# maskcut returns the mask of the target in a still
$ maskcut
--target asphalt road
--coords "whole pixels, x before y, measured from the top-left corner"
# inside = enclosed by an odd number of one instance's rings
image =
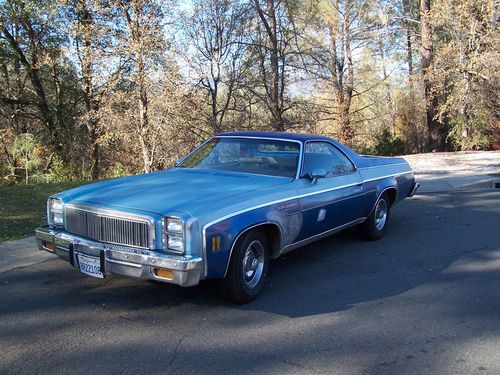
[[[116,278],[103,281],[85,276],[57,257],[0,273],[0,374],[117,373],[211,374],[500,374],[500,189],[421,194],[394,207],[387,236],[378,242],[359,241],[351,230],[296,251],[272,263],[266,287],[259,299],[245,306],[236,306],[219,301],[209,283],[187,289],[161,284]]]

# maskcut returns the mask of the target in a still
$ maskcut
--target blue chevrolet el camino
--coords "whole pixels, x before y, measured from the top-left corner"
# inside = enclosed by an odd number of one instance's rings
[[[237,303],[251,302],[262,289],[270,260],[296,248],[355,225],[363,237],[372,240],[380,238],[386,229],[391,207],[403,199],[412,196],[418,187],[409,164],[401,158],[361,156],[338,142],[326,137],[302,134],[267,132],[234,132],[214,136],[168,170],[93,183],[56,194],[48,199],[48,225],[36,230],[38,247],[56,254],[84,273],[99,278],[113,274],[142,279],[149,279],[186,286],[197,285],[201,280],[216,279],[221,294]]]

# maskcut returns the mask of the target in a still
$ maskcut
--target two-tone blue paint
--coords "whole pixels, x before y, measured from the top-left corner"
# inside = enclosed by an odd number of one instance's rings
[[[379,181],[374,180],[361,185],[357,184],[338,188],[333,188],[327,191],[313,194],[309,192],[302,195],[296,189],[296,196],[279,202],[273,202],[263,207],[245,210],[222,220],[210,223],[205,227],[204,234],[206,241],[207,278],[222,278],[226,273],[232,250],[239,235],[250,229],[253,229],[261,225],[274,225],[279,231],[279,248],[274,254],[279,255],[282,250],[332,229],[341,227],[348,223],[360,222],[369,215],[381,193],[388,190],[394,190],[395,198],[408,195],[409,189],[398,191],[394,184],[399,180],[411,184],[411,179],[404,175],[383,178],[381,186]],[[212,248],[212,237],[221,237],[221,246],[215,252]],[[292,212],[280,213],[280,208],[283,204],[290,205],[294,208]],[[321,209],[326,211],[325,216],[321,221],[317,220]]]
[[[414,184],[414,177],[408,164],[400,158],[363,157],[338,142],[326,137],[286,133],[269,133],[240,132],[223,134],[219,137],[282,139],[300,143],[301,156],[296,178],[291,178],[199,169],[173,168],[160,172],[105,181],[72,189],[56,195],[64,201],[80,205],[88,205],[146,216],[155,222],[155,251],[164,252],[161,222],[164,216],[174,216],[182,218],[185,224],[185,257],[204,257],[204,278],[219,278],[225,275],[235,243],[245,231],[263,225],[271,226],[279,235],[278,247],[274,256],[308,240],[336,228],[342,228],[347,224],[360,222],[369,215],[380,195],[385,191],[393,191],[395,203],[408,196]],[[355,166],[355,171],[345,175],[318,179],[314,184],[309,178],[302,178],[303,150],[307,142],[328,141],[346,155]],[[220,238],[216,249],[212,249],[212,240],[215,236]]]

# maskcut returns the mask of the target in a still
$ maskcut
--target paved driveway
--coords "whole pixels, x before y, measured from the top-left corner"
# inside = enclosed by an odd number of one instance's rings
[[[422,193],[394,208],[391,225],[386,237],[378,242],[358,241],[353,231],[348,231],[296,251],[272,263],[267,285],[259,299],[245,306],[235,306],[219,301],[209,283],[187,289],[167,285],[116,278],[103,281],[84,276],[63,261],[52,257],[41,262],[0,273],[0,373],[151,373],[174,374],[372,374],[500,374],[500,189]]]

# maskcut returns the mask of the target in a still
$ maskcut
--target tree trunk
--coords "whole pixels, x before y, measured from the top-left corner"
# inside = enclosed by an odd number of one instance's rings
[[[461,150],[468,150],[469,146],[467,141],[470,135],[469,122],[469,101],[471,90],[471,81],[472,77],[470,71],[463,72],[464,79],[466,83],[465,88],[465,94],[461,101],[461,105],[460,112],[462,119],[462,131]]]
[[[413,53],[411,37],[411,30],[409,26],[407,24],[406,29],[406,37],[407,53],[408,75],[408,82],[411,93],[414,89],[413,80]]]
[[[25,157],[25,184],[28,185],[29,181],[29,176],[28,163],[29,163],[28,159],[28,155],[26,152]]]
[[[341,139],[344,144],[352,149],[354,142],[354,133],[350,119],[350,99],[345,98],[343,102],[340,105],[340,124],[341,128],[340,133]]]
[[[351,32],[350,25],[351,21],[350,17],[351,7],[351,0],[345,0],[344,15],[343,13],[344,20],[343,35],[342,35],[344,48],[341,53],[344,54],[347,61],[347,75],[344,85],[341,80],[339,85],[342,92],[341,108],[341,134],[343,142],[349,147],[353,147],[355,134],[350,119],[350,111],[353,93],[354,77],[354,73],[351,46]],[[342,76],[342,71],[339,71],[339,75]],[[342,60],[344,60],[342,55]]]
[[[267,0],[267,7],[269,18],[270,28],[272,31],[269,36],[269,46],[271,54],[270,60],[271,64],[270,81],[270,97],[272,105],[272,112],[273,120],[272,127],[277,131],[283,131],[284,127],[279,99],[279,75],[278,52],[277,32],[276,25],[276,18],[274,0]]]
[[[141,149],[141,152],[143,160],[143,171],[144,173],[148,173],[151,171],[152,161],[148,151],[148,149],[145,138],[144,131],[141,129],[139,129],[138,134],[138,138]]]
[[[140,117],[139,122],[140,126],[142,155],[143,155],[144,165],[144,172],[147,173],[151,172],[152,161],[145,141],[145,136],[149,127],[148,106],[149,103],[148,98],[145,79],[145,69],[143,61],[142,50],[137,58],[137,63],[139,87],[139,113]]]
[[[411,10],[411,4],[414,3],[414,0],[402,0],[402,4],[404,20],[403,19],[402,26],[406,34],[406,59],[408,67],[408,85],[411,93],[414,88],[413,81],[413,55],[412,32],[412,24],[408,19],[412,17]]]
[[[381,64],[382,72],[384,79],[384,86],[388,112],[389,112],[391,120],[391,134],[395,136],[395,123],[394,108],[392,100],[391,90],[388,81],[388,77],[387,68],[386,64],[385,57],[384,45],[382,40],[379,36],[378,43],[379,51],[381,59]]]
[[[99,178],[100,162],[100,151],[98,142],[96,141],[97,137],[95,135],[91,137],[92,141],[92,163],[91,170],[92,174],[91,177],[94,181],[95,180]]]
[[[149,146],[147,139],[149,124],[148,107],[149,103],[146,80],[147,80],[145,62],[144,63],[145,42],[143,35],[142,11],[145,6],[142,2],[137,0],[128,5],[124,1],[120,1],[121,6],[131,35],[132,43],[132,50],[131,52],[134,56],[134,64],[137,71],[136,78],[136,83],[138,87],[139,95],[138,99],[139,111],[138,136],[140,146],[143,159],[143,171],[147,173],[151,172],[153,163],[153,153]],[[133,7],[133,17],[130,15],[128,6]]]
[[[280,90],[279,83],[280,79],[279,66],[279,55],[277,35],[276,10],[275,7],[274,0],[266,0],[267,13],[264,13],[260,6],[259,0],[255,0],[255,5],[260,18],[266,30],[268,37],[268,47],[270,54],[270,66],[269,81],[267,85],[267,93],[271,115],[272,116],[271,125],[274,131],[284,131],[282,103],[280,103]]]
[[[426,116],[429,139],[429,146],[430,150],[440,151],[444,151],[444,138],[442,134],[442,130],[440,124],[436,119],[437,109],[437,99],[432,93],[432,87],[429,75],[430,74],[429,70],[432,64],[433,54],[432,29],[430,19],[430,0],[420,0],[421,24],[421,55],[423,74],[424,94],[426,105]]]
[[[92,162],[91,171],[91,176],[93,180],[98,179],[99,175],[99,147],[98,143],[99,129],[99,120],[97,116],[98,106],[95,100],[93,81],[93,76],[92,63],[94,58],[92,48],[92,39],[93,19],[84,0],[79,1],[80,10],[79,19],[83,41],[82,71],[83,81],[85,107],[87,115],[86,125],[90,140],[90,145]]]
[[[214,134],[218,134],[221,130],[218,115],[218,83],[215,81],[210,93],[211,97],[211,103],[212,116],[211,123]]]

